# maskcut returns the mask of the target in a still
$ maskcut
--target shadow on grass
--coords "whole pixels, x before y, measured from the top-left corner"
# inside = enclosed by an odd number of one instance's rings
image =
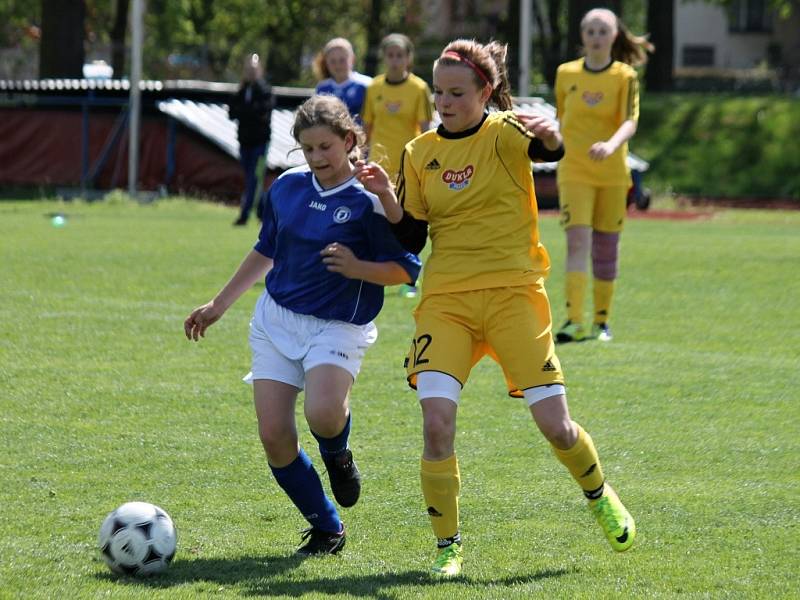
[[[252,596],[300,596],[313,592],[324,594],[347,593],[354,596],[382,598],[395,597],[388,591],[395,587],[418,586],[428,587],[441,585],[478,587],[489,586],[495,588],[521,585],[569,574],[574,570],[558,569],[544,569],[530,573],[497,578],[482,578],[465,576],[448,580],[434,579],[427,570],[412,570],[401,572],[377,574],[347,575],[335,574],[339,569],[335,558],[327,557],[306,559],[294,556],[265,556],[261,557],[242,557],[235,559],[209,559],[181,560],[173,563],[167,571],[161,575],[149,578],[120,577],[109,573],[97,574],[98,578],[122,584],[158,588],[168,588],[193,582],[211,582],[224,586],[241,586],[243,595]],[[332,572],[330,576],[293,580],[289,573],[305,560],[328,560]]]

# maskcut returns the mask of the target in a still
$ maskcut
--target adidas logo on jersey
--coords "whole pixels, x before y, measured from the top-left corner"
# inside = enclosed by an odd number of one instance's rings
[[[321,211],[325,211],[327,207],[327,205],[323,203],[315,201],[311,201],[308,207],[311,208]]]
[[[549,372],[556,371],[556,368],[550,360],[547,360],[542,369],[543,372]]]
[[[441,168],[441,166],[439,162],[434,158],[433,160],[428,163],[425,167],[425,170],[436,170]]]

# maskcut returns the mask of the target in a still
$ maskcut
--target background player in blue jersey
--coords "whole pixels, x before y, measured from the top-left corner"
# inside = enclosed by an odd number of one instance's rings
[[[351,44],[347,39],[339,37],[329,41],[315,58],[313,68],[319,82],[316,88],[317,94],[325,94],[334,95],[345,103],[350,113],[359,124],[367,89],[373,79],[354,70],[355,58],[354,52]]]
[[[360,475],[348,446],[350,427],[349,393],[367,348],[376,340],[377,331],[372,321],[383,306],[383,286],[414,282],[420,270],[420,259],[400,248],[386,220],[381,201],[396,198],[388,176],[375,165],[369,164],[371,176],[358,181],[355,163],[363,136],[342,102],[331,96],[314,96],[299,108],[293,129],[308,164],[285,172],[271,186],[265,206],[259,239],[230,280],[211,301],[193,310],[184,323],[186,337],[196,341],[246,291],[266,275],[266,289],[258,300],[250,326],[250,344],[253,352],[252,371],[245,379],[252,382],[260,436],[274,477],[311,526],[303,535],[304,545],[297,551],[300,555],[337,553],[345,543],[345,532],[337,510],[325,493],[317,473],[305,452],[299,446],[295,418],[297,393],[305,389],[304,415],[319,445],[335,498],[342,507],[354,506],[360,495]]]

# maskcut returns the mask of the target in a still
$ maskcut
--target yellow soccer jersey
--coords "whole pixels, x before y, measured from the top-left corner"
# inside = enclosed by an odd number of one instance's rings
[[[638,121],[639,111],[638,81],[636,71],[625,63],[614,61],[604,70],[596,72],[587,70],[582,58],[560,65],[557,72],[555,86],[558,117],[561,124],[561,132],[564,139],[565,156],[559,163],[557,176],[559,182],[581,182],[596,186],[610,186],[631,185],[630,171],[625,161],[629,150],[626,142],[614,154],[602,161],[592,161],[588,155],[589,149],[595,142],[608,140],[625,120]]]
[[[430,91],[425,81],[413,74],[409,75],[402,83],[391,83],[386,81],[385,75],[376,76],[367,90],[362,117],[363,121],[371,126],[370,145],[370,159],[382,165],[394,180],[400,168],[400,158],[405,144],[421,133],[419,123],[432,121],[431,96]]]
[[[423,291],[427,294],[523,285],[539,282],[548,273],[550,262],[546,251],[539,240],[537,206],[528,149],[533,136],[511,112],[496,112],[488,115],[481,124],[466,132],[450,133],[441,128],[424,133],[407,144],[397,188],[398,198],[405,209],[414,217],[428,222],[432,249],[424,268]]]

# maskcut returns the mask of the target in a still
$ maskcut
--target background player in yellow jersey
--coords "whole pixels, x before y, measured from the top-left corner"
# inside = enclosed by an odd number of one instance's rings
[[[363,120],[371,160],[381,165],[394,182],[400,169],[400,159],[405,144],[429,128],[432,117],[430,89],[425,81],[411,72],[414,48],[410,39],[401,33],[391,33],[382,40],[381,47],[386,72],[374,78],[367,91],[363,109]],[[403,285],[400,294],[413,299],[418,292],[415,286]]]
[[[386,68],[386,72],[375,77],[367,90],[362,117],[370,151],[370,159],[381,165],[394,181],[400,169],[400,158],[405,144],[429,128],[432,117],[430,89],[424,80],[410,72],[413,59],[413,44],[407,36],[396,32],[385,37],[381,43],[381,50]]]
[[[424,448],[421,463],[422,490],[439,550],[432,572],[445,577],[458,575],[463,565],[459,520],[460,474],[454,446],[459,396],[473,365],[487,353],[501,365],[511,394],[525,399],[534,420],[557,456],[578,482],[614,550],[629,549],[635,535],[635,522],[606,481],[592,439],[569,415],[561,366],[554,351],[550,307],[543,283],[551,263],[540,241],[531,160],[558,160],[563,153],[557,128],[543,118],[512,113],[505,59],[507,46],[494,42],[484,46],[470,39],[450,42],[433,66],[434,100],[443,124],[407,143],[396,191],[400,204],[384,201],[384,208],[399,240],[407,249],[419,252],[430,235],[432,250],[425,267],[421,300],[415,312],[416,331],[407,361],[409,383],[417,389],[423,415]],[[364,165],[358,175],[365,182],[381,173]],[[489,104],[501,111],[488,113]]]
[[[627,194],[631,184],[630,171],[626,162],[628,150],[627,142],[636,132],[639,109],[637,72],[631,67],[646,62],[645,49],[652,51],[654,47],[644,38],[631,35],[613,12],[606,9],[592,9],[581,20],[581,34],[586,56],[558,67],[555,86],[558,116],[564,141],[565,156],[559,165],[557,175],[562,222],[567,235],[566,288],[567,320],[555,336],[558,342],[580,341],[589,337],[609,342],[612,336],[609,325],[614,284],[618,271],[618,249],[627,207]],[[588,282],[587,263],[590,253],[592,258],[594,315],[592,330],[588,332],[583,323],[583,306]]]

